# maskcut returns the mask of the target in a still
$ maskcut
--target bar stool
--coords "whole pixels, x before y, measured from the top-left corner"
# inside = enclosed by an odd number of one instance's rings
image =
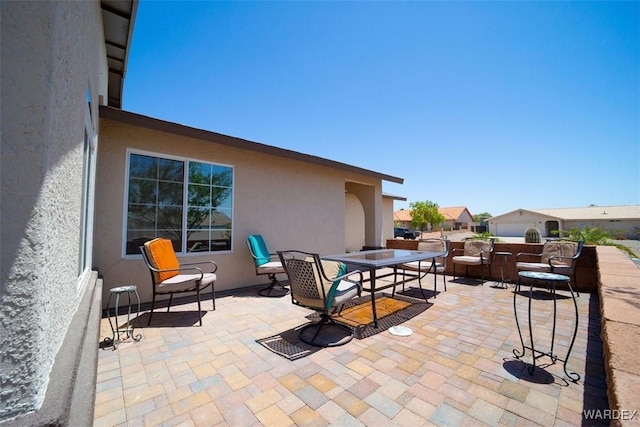
[[[117,349],[118,345],[124,341],[127,338],[131,337],[134,341],[138,341],[142,338],[141,334],[134,335],[135,321],[131,322],[131,315],[132,311],[131,298],[133,294],[137,302],[136,318],[138,317],[140,310],[140,302],[136,285],[126,285],[110,289],[110,293],[107,305],[106,312],[112,332],[112,338],[105,337],[104,342],[106,344],[113,344],[113,350]],[[124,328],[119,328],[118,321],[120,296],[126,293],[128,297],[127,316],[127,321]],[[114,321],[111,320],[110,310],[111,298],[115,295]],[[121,340],[121,334],[125,336]]]

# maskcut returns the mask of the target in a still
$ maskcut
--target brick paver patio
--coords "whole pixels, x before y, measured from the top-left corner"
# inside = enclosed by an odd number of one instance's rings
[[[513,313],[513,288],[501,289],[486,281],[483,287],[448,277],[448,292],[440,291],[430,308],[403,324],[414,331],[409,337],[392,336],[388,331],[338,347],[322,349],[292,362],[260,346],[256,341],[305,323],[310,310],[292,305],[290,298],[261,298],[253,290],[217,296],[217,309],[203,316],[203,327],[191,326],[197,322],[195,302],[175,306],[171,314],[155,313],[152,326],[137,329],[144,336],[140,342],[125,341],[117,350],[100,349],[95,411],[95,426],[140,425],[229,426],[420,425],[597,425],[598,420],[583,419],[583,410],[604,410],[607,406],[597,295],[582,294],[578,300],[580,329],[567,368],[581,375],[579,383],[568,382],[561,361],[529,375],[526,364],[514,358],[512,350],[520,346]],[[558,300],[557,354],[564,358],[572,332],[573,306],[569,299]],[[552,302],[542,299],[533,300],[536,343],[550,338]],[[526,319],[526,298],[518,295],[518,311]],[[108,321],[102,319],[102,338],[110,335]],[[211,301],[205,301],[202,309],[211,310]],[[539,359],[537,364],[548,365],[549,358]],[[529,352],[522,360],[532,363]],[[146,323],[147,313],[139,318]]]

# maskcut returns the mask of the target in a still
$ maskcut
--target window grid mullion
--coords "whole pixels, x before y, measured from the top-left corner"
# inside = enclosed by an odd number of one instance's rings
[[[181,253],[187,253],[187,238],[188,232],[187,228],[188,224],[189,197],[188,199],[189,189],[189,179],[190,161],[186,161],[185,164],[183,176],[183,200],[181,236]]]

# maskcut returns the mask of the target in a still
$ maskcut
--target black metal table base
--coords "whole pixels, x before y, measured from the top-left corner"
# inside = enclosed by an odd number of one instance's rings
[[[532,365],[528,367],[529,375],[533,374],[536,364],[537,359],[545,356],[550,358],[553,365],[558,361],[563,362],[563,369],[568,378],[573,382],[579,381],[581,377],[578,373],[568,371],[567,364],[576,338],[578,326],[578,309],[575,295],[569,283],[569,277],[551,273],[547,273],[529,272],[519,272],[519,279],[514,292],[514,297],[513,301],[516,324],[522,347],[522,350],[513,349],[514,356],[519,359],[525,356],[527,348],[532,352]],[[524,277],[536,281],[543,281],[549,284],[553,303],[553,322],[550,349],[546,351],[537,350],[534,343],[532,322],[531,321],[531,305],[533,290],[533,282],[529,285],[528,306],[528,318],[529,334],[531,345],[529,346],[525,345],[519,321],[516,300],[520,287],[520,277]],[[573,335],[565,358],[561,359],[554,351],[554,345],[556,332],[557,316],[556,285],[557,282],[567,283],[575,310],[575,318]]]
[[[139,296],[137,292],[137,286],[133,285],[128,285],[110,289],[110,294],[107,305],[106,312],[112,333],[112,337],[105,337],[104,340],[105,345],[112,345],[114,350],[117,349],[118,345],[128,338],[132,338],[134,341],[138,341],[142,338],[141,334],[134,335],[135,323],[135,319],[131,320],[131,316],[132,312],[131,307],[131,296],[134,295],[136,299],[137,304],[136,319],[140,311],[140,303]],[[124,328],[119,327],[118,322],[120,296],[126,293],[128,297],[127,314],[127,321]],[[115,295],[114,321],[112,322],[110,311],[111,298]]]
[[[271,281],[270,285],[258,291],[258,295],[265,297],[281,297],[286,295],[289,293],[289,289],[285,285],[281,284],[276,278],[274,273],[267,276]]]

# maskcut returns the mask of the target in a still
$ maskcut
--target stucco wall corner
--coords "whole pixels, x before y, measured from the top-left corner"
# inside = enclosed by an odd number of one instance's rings
[[[44,401],[38,410],[0,421],[0,426],[56,426],[60,425],[77,426],[86,426],[93,425],[95,393],[96,387],[100,321],[102,312],[101,307],[102,281],[93,271],[77,311],[73,317],[51,370]]]

